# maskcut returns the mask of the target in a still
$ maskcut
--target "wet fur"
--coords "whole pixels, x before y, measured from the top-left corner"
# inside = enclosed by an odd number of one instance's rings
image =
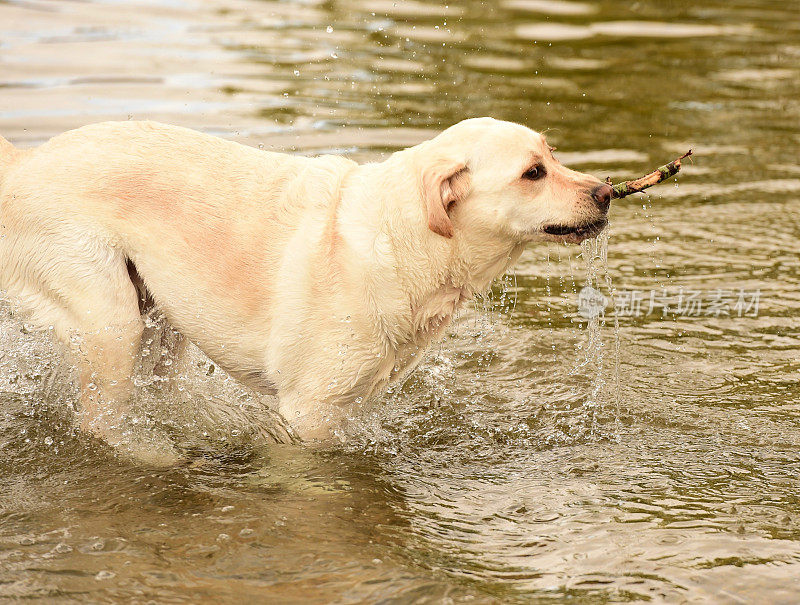
[[[31,151],[19,151],[0,138],[0,287],[38,326],[49,327],[74,349],[82,371],[82,426],[114,443],[119,437],[120,423],[131,392],[131,370],[143,332],[142,316],[156,306],[176,330],[174,349],[178,356],[187,337],[229,373],[262,392],[277,395],[279,411],[304,438],[326,437],[354,402],[365,400],[414,367],[429,344],[440,337],[458,309],[514,263],[528,242],[543,238],[544,224],[574,224],[602,217],[590,194],[600,181],[558,165],[541,136],[522,126],[484,118],[461,122],[430,141],[394,154],[383,162],[362,165],[338,156],[306,158],[263,151],[186,129],[150,122],[108,122],[70,131]],[[519,178],[533,160],[547,163],[549,177],[540,183],[527,183]]]

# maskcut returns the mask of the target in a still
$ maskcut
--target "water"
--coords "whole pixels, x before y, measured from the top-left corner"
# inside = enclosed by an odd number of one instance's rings
[[[4,312],[0,329],[0,596],[57,600],[201,602],[249,598],[282,602],[590,602],[629,601],[796,602],[800,593],[800,313],[798,192],[800,188],[800,31],[796,4],[778,0],[711,0],[699,3],[536,1],[433,3],[392,1],[114,0],[95,2],[20,0],[0,4],[0,132],[22,146],[33,146],[64,130],[103,119],[149,118],[189,126],[256,146],[308,154],[333,151],[365,161],[419,141],[461,118],[486,114],[543,129],[565,163],[603,178],[634,178],[694,147],[696,154],[677,181],[613,204],[607,254],[601,244],[532,246],[511,274],[462,318],[411,379],[354,422],[343,447],[327,451],[261,444],[250,420],[260,411],[207,363],[190,376],[168,429],[204,454],[192,466],[160,471],[137,468],[73,432],[68,408],[75,386],[46,337],[29,333]],[[679,290],[700,292],[706,302],[720,289],[732,291],[728,315],[666,313],[648,297]],[[640,313],[588,321],[577,313],[577,294],[588,282],[629,311],[625,295],[638,290],[646,298]],[[738,292],[760,291],[758,312],[740,317],[733,307]],[[192,409],[192,389],[232,405]],[[159,384],[142,384],[142,402],[158,401]],[[161,429],[165,418],[151,418],[147,428]]]

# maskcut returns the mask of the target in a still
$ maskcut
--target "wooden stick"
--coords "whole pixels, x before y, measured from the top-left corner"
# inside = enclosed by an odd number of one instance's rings
[[[679,172],[682,160],[692,155],[692,150],[689,150],[686,154],[675,160],[640,178],[613,185],[609,176],[605,182],[612,186],[613,192],[612,199],[620,199],[632,194],[640,192],[673,176]]]

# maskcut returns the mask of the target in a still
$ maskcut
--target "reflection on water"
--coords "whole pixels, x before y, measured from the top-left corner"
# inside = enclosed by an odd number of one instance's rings
[[[158,472],[134,467],[73,433],[67,407],[74,398],[74,385],[49,342],[3,315],[0,326],[0,591],[1,597],[200,602],[238,597],[286,602],[397,602],[632,601],[796,602],[800,572],[800,314],[798,193],[800,189],[800,46],[793,3],[768,0],[710,0],[704,3],[520,0],[451,3],[372,0],[105,0],[0,0],[0,131],[21,146],[33,146],[66,129],[105,119],[150,118],[185,125],[254,145],[309,154],[331,151],[367,160],[417,142],[465,116],[490,115],[544,130],[565,163],[603,177],[634,177],[694,146],[696,155],[677,183],[616,203],[605,262],[603,242],[581,247],[540,246],[527,251],[517,269],[463,317],[417,373],[352,423],[346,443],[337,452],[253,445],[247,397],[204,364],[188,381],[234,403],[229,414],[211,417],[173,401],[171,430],[212,452],[187,467]],[[761,291],[758,316],[649,314],[588,322],[576,312],[577,292],[587,283],[603,291],[678,288]],[[158,398],[158,385],[143,385],[144,398]]]

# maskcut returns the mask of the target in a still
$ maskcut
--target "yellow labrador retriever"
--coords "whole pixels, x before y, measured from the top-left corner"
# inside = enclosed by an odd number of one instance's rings
[[[423,350],[440,336],[458,308],[507,270],[530,241],[543,240],[578,242],[603,230],[612,192],[608,184],[560,165],[541,135],[525,127],[489,118],[464,120],[422,144],[395,153],[382,162],[361,165],[336,155],[308,158],[263,151],[182,128],[151,122],[113,122],[91,125],[59,135],[37,149],[21,151],[0,137],[0,288],[38,326],[49,327],[76,351],[81,373],[81,426],[116,444],[133,385],[131,375],[139,351],[143,325],[138,287],[143,286],[172,325],[236,378],[259,391],[277,395],[278,410],[303,439],[325,438],[353,403],[365,400],[419,363]]]

